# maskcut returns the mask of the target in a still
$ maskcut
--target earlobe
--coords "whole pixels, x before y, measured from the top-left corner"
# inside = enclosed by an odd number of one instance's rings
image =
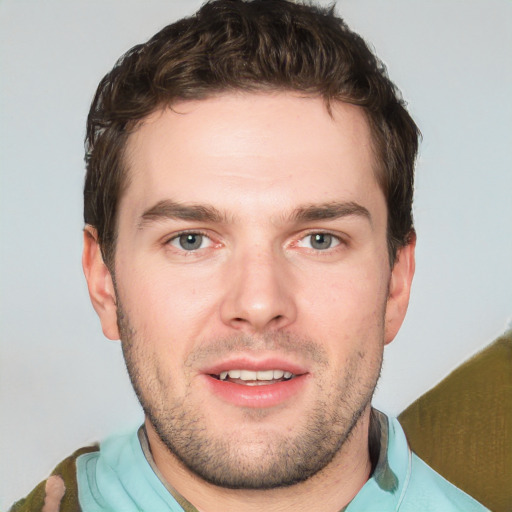
[[[106,337],[112,340],[119,340],[119,333],[117,325],[117,310],[115,290],[111,274],[104,262],[98,241],[97,233],[96,229],[89,225],[84,228],[84,242],[82,260],[83,269],[87,282],[90,298],[93,306],[100,319],[103,331]]]
[[[385,337],[385,343],[388,344],[394,339],[403,322],[408,307],[411,287],[415,269],[415,255],[416,235],[412,232],[409,243],[398,250],[397,255],[392,271],[389,286],[389,291],[386,310]]]

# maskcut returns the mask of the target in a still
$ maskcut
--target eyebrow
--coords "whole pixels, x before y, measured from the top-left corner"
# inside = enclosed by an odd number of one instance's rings
[[[179,203],[169,200],[161,200],[142,214],[137,228],[142,229],[148,223],[168,219],[187,220],[192,221],[217,223],[224,222],[226,219],[222,213],[214,207],[206,205],[188,204]]]
[[[157,203],[144,212],[141,216],[137,228],[142,229],[145,225],[149,223],[167,219],[172,219],[193,221],[200,222],[223,223],[227,223],[227,216],[214,207],[209,205],[179,203],[171,200],[162,200]],[[296,208],[288,218],[296,223],[307,222],[312,222],[322,220],[334,220],[340,218],[354,216],[358,216],[368,220],[372,225],[372,219],[369,210],[356,202],[328,202],[326,203],[307,205]]]
[[[312,222],[322,220],[334,220],[340,218],[353,216],[365,218],[367,220],[372,224],[372,218],[368,209],[358,203],[352,202],[328,202],[328,203],[308,205],[295,209],[291,218],[297,222]]]

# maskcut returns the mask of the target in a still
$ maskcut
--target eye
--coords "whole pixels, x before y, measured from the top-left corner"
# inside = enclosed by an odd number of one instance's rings
[[[320,251],[330,249],[339,245],[340,241],[336,236],[326,233],[319,232],[317,233],[312,233],[303,238],[299,243],[300,246],[309,248]]]
[[[183,233],[171,239],[169,243],[174,247],[186,251],[192,251],[205,248],[211,246],[211,240],[206,236],[200,233],[195,233],[191,232],[189,233]]]

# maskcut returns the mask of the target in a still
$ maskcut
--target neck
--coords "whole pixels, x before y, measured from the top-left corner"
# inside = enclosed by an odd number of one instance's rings
[[[164,445],[148,420],[146,420],[146,429],[150,447],[155,464],[164,481],[193,505],[201,512],[212,512],[216,511],[231,512],[242,510],[249,512],[260,512],[263,505],[268,512],[286,511],[301,512],[318,508],[318,504],[322,502],[322,510],[326,512],[337,512],[351,501],[369,478],[371,470],[368,442],[370,415],[369,406],[355,426],[346,442],[328,465],[318,473],[304,482],[287,487],[268,490],[236,490],[219,487],[208,483],[189,471]]]

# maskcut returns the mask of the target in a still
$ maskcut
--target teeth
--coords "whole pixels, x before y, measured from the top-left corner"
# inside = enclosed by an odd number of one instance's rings
[[[242,370],[240,371],[234,371],[238,373],[239,373],[239,378],[242,380],[247,381],[258,380],[257,378],[258,372],[246,370]],[[231,378],[232,377],[233,378],[231,374],[232,372],[230,370],[229,374]]]
[[[256,371],[244,370],[233,370],[225,371],[221,372],[219,376],[220,380],[226,380],[228,377],[232,379],[239,379],[245,381],[267,381],[278,380],[284,377],[285,379],[289,379],[294,375],[290,372],[278,369],[273,370]]]

